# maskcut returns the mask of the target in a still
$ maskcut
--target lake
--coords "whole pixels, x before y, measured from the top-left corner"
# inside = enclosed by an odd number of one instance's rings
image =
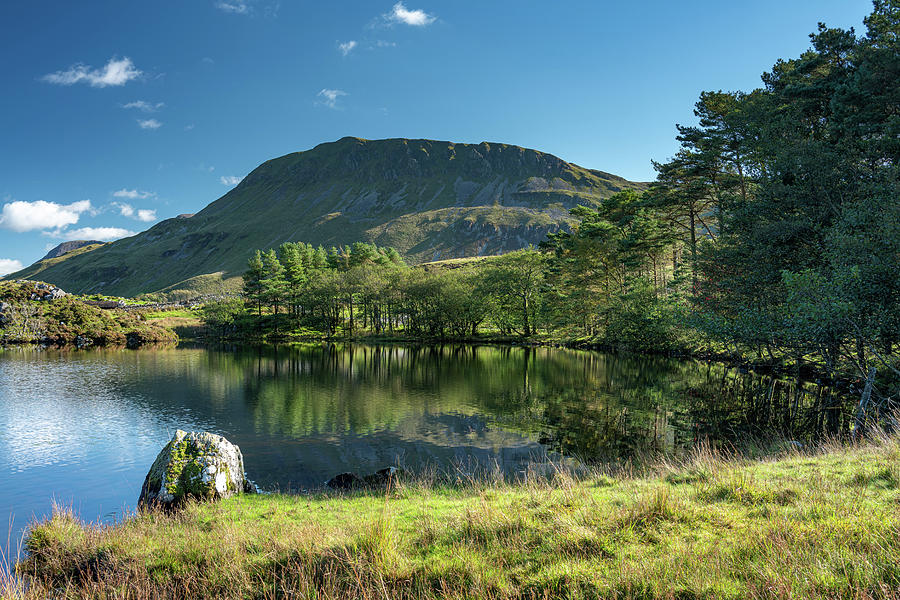
[[[206,350],[202,349],[55,351],[0,349],[0,520],[10,523],[14,546],[29,518],[49,515],[53,501],[72,507],[83,519],[111,521],[133,510],[147,469],[176,429],[212,431],[241,446],[248,477],[264,490],[294,491],[319,488],[330,477],[345,470],[366,474],[393,464],[415,471],[429,469],[465,477],[481,469],[493,469],[515,478],[533,462],[561,456],[589,461],[608,461],[655,453],[678,454],[704,440],[724,446],[751,436],[782,436],[804,442],[847,429],[852,404],[827,387],[781,381],[719,365],[655,357],[625,356],[562,349],[480,346],[320,345],[283,349]]]

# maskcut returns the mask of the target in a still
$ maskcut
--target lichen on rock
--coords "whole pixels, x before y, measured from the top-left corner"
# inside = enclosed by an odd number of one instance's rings
[[[145,478],[138,503],[142,507],[160,506],[167,507],[176,506],[189,498],[207,500],[226,498],[242,492],[253,492],[256,488],[245,478],[242,455],[239,448],[223,437],[205,432],[186,432],[178,430],[171,441],[160,452]]]

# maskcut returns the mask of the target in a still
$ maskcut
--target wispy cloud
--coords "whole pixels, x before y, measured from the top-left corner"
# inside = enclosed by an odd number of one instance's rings
[[[110,241],[134,235],[137,233],[123,228],[109,227],[85,227],[76,229],[59,229],[52,231],[44,232],[44,235],[55,238],[69,241],[74,240],[87,240]]]
[[[23,266],[22,262],[18,260],[12,259],[0,258],[0,276],[4,276],[8,274],[21,270]]]
[[[148,209],[136,209],[128,203],[113,203],[113,206],[117,207],[122,216],[144,222],[149,222],[157,220],[156,210]]]
[[[46,82],[61,85],[73,85],[77,83],[86,83],[92,87],[102,88],[112,86],[120,86],[141,76],[143,72],[136,68],[130,58],[125,57],[120,59],[113,58],[102,68],[96,69],[84,64],[77,64],[64,71],[59,71],[42,76],[42,80]]]
[[[250,9],[249,5],[245,2],[240,0],[234,0],[232,1],[220,1],[215,4],[216,8],[230,14],[245,14],[249,13]]]
[[[349,95],[345,92],[338,89],[322,89],[317,95],[317,97],[322,99],[318,102],[333,110],[338,108],[337,103],[340,97]]]
[[[153,113],[158,111],[164,107],[165,103],[161,102],[155,103],[150,103],[143,100],[139,100],[127,103],[121,106],[125,109],[135,109],[147,113]]]
[[[148,199],[156,196],[155,192],[141,191],[135,189],[129,190],[124,188],[112,193],[113,197],[135,200],[136,199]]]
[[[392,8],[391,12],[384,15],[384,20],[391,24],[403,24],[420,27],[426,26],[434,22],[437,18],[419,9],[410,10],[406,8],[403,2],[397,2]]]
[[[159,128],[164,124],[156,119],[151,118],[146,120],[138,119],[137,122],[141,129],[147,129],[154,130]]]
[[[339,44],[338,47],[343,56],[349,55],[357,46],[358,42],[354,40],[352,40]]]
[[[235,186],[240,183],[243,179],[243,177],[233,176],[220,176],[220,182],[224,185],[231,186]]]
[[[238,15],[273,17],[277,17],[281,4],[280,0],[216,0],[213,5],[221,11],[229,14]]]
[[[77,223],[83,213],[91,211],[92,207],[90,200],[84,200],[65,205],[39,200],[34,202],[18,201],[9,202],[4,205],[0,214],[0,227],[17,232],[22,232],[66,227]]]
[[[383,40],[378,40],[375,42],[375,46],[379,48],[394,47],[398,46],[396,42],[395,42]]]

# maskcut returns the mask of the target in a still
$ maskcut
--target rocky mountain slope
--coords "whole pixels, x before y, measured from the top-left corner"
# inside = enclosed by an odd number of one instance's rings
[[[644,187],[608,173],[583,168],[551,155],[511,145],[487,143],[473,145],[425,140],[345,138],[263,163],[232,190],[196,214],[165,220],[143,233],[82,252],[63,255],[52,264],[42,261],[7,278],[30,277],[40,271],[41,277],[76,293],[97,292],[129,296],[155,291],[213,293],[224,286],[234,286],[254,249],[273,247],[285,241],[304,241],[329,247],[361,241],[396,247],[409,263],[507,252],[538,243],[549,233],[570,225],[569,209],[579,204],[592,205],[622,189]]]
[[[41,260],[45,260],[57,258],[86,246],[97,245],[102,245],[104,242],[93,240],[75,240],[61,243],[49,251]]]

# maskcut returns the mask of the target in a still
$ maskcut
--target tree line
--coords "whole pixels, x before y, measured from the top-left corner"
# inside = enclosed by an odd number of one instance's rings
[[[328,250],[300,242],[282,244],[279,248],[256,252],[245,271],[242,298],[208,304],[203,314],[212,329],[224,334],[275,336],[301,333],[326,336],[367,334],[430,338],[472,338],[489,329],[505,336],[531,336],[538,332],[540,303],[535,299],[541,291],[544,256],[536,250],[525,250],[485,260],[483,265],[429,269],[407,266],[396,250],[364,243]]]
[[[748,92],[703,92],[694,108],[695,124],[677,127],[678,152],[667,161],[654,164],[658,177],[646,192],[624,191],[593,206],[572,209],[577,225],[547,238],[540,247],[474,262],[459,268],[430,269],[406,266],[396,251],[360,243],[329,251],[304,244],[289,244],[255,255],[245,276],[244,299],[255,316],[251,328],[273,332],[309,330],[330,336],[366,332],[424,337],[471,337],[480,333],[593,341],[639,349],[709,349],[753,360],[815,367],[829,376],[849,372],[870,383],[871,396],[886,401],[899,378],[897,345],[900,338],[900,41],[900,0],[875,0],[864,34],[822,26],[810,36],[811,47],[798,58],[779,60],[762,78],[762,87]],[[230,309],[248,314],[235,300]]]

